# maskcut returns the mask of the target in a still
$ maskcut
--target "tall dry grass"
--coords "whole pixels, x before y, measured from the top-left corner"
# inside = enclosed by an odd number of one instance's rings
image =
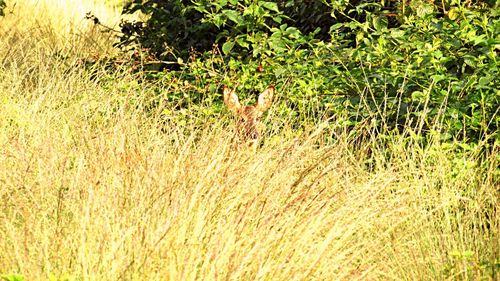
[[[398,136],[380,144],[376,140],[357,143],[342,132],[328,131],[321,124],[299,136],[279,131],[255,151],[233,144],[226,117],[198,128],[162,121],[157,115],[144,110],[151,91],[137,84],[135,76],[126,72],[110,73],[97,67],[90,70],[78,63],[78,58],[107,52],[107,36],[66,17],[67,13],[49,5],[51,1],[19,1],[13,13],[0,21],[0,203],[0,275],[21,274],[28,280],[214,280],[470,280],[492,280],[499,277],[498,154],[493,154],[481,162],[477,151],[457,153],[454,146],[437,142],[424,147]],[[58,13],[75,28],[62,29],[48,13]],[[325,144],[322,140],[332,136],[335,141]],[[109,18],[116,16],[111,8]]]

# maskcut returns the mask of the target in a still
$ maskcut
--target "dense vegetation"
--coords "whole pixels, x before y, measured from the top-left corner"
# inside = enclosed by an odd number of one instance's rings
[[[6,4],[4,0],[0,0],[0,16],[4,16],[4,10],[6,6]]]
[[[493,1],[370,1],[244,1],[194,1],[136,0],[125,7],[124,13],[133,13],[139,10],[151,16],[144,22],[123,22],[120,47],[140,46],[154,59],[170,62],[167,67],[183,71],[164,74],[170,79],[177,77],[192,85],[191,89],[170,93],[169,100],[181,105],[220,102],[220,84],[237,84],[243,93],[262,88],[264,84],[276,84],[281,91],[281,105],[278,115],[292,117],[299,125],[335,116],[333,124],[346,123],[354,127],[368,121],[382,132],[411,128],[419,137],[438,133],[443,140],[459,139],[467,143],[487,142],[488,146],[499,140],[498,129],[500,104],[498,59],[500,26],[498,8]]]
[[[429,0],[399,1],[198,1],[134,1],[127,6],[120,0],[55,1],[51,0],[0,0],[0,85],[0,281],[37,280],[498,280],[500,269],[500,168],[498,120],[498,6],[492,1]],[[276,85],[276,98],[264,121],[267,128],[260,146],[251,149],[234,141],[235,121],[222,104],[222,84],[235,88],[244,102],[249,102],[270,83]]]

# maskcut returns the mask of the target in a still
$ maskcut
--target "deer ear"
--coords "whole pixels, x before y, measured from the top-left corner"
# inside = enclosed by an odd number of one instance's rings
[[[233,112],[236,113],[240,110],[241,106],[241,105],[237,96],[234,91],[229,88],[226,86],[224,86],[223,91],[224,100],[224,104]]]
[[[266,90],[259,95],[256,107],[256,109],[262,112],[264,112],[269,109],[272,103],[272,101],[275,89],[274,86],[270,85]]]

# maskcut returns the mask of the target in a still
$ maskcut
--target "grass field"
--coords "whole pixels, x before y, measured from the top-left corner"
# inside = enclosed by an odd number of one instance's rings
[[[459,144],[432,142],[424,147],[409,138],[395,135],[383,143],[378,141],[375,132],[367,131],[368,137],[360,143],[344,131],[328,131],[320,122],[308,131],[275,130],[257,151],[235,146],[231,141],[230,113],[207,120],[203,126],[182,125],[161,117],[160,113],[145,110],[153,94],[152,88],[139,85],[137,76],[124,70],[110,73],[103,67],[85,67],[80,58],[104,57],[113,53],[111,35],[98,31],[82,18],[90,9],[105,23],[113,26],[118,22],[119,10],[111,1],[13,1],[0,21],[0,277],[8,281],[21,276],[29,280],[500,280],[500,237],[498,147],[486,156],[480,154],[481,147],[461,151]],[[333,141],[325,142],[325,138],[333,136]]]

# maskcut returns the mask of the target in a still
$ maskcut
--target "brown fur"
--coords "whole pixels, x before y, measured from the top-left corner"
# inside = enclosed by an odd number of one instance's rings
[[[259,95],[257,103],[255,105],[247,106],[241,105],[237,96],[233,90],[225,86],[223,90],[225,104],[233,113],[238,119],[237,127],[240,137],[248,141],[256,141],[260,136],[261,119],[263,115],[269,108],[271,106],[275,88],[271,84],[264,92]]]

